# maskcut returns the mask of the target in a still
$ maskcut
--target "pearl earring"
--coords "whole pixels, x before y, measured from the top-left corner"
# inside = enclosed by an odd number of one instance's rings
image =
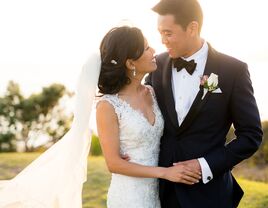
[[[136,74],[136,70],[135,66],[132,68],[133,72],[133,75],[135,78]]]

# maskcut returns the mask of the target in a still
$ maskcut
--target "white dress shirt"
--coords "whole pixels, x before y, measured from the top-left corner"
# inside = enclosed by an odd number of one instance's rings
[[[206,63],[208,54],[208,45],[205,41],[201,49],[191,56],[187,58],[182,58],[188,61],[194,60],[197,65],[195,70],[191,76],[184,68],[181,71],[177,72],[176,68],[172,67],[172,87],[175,104],[175,107],[179,124],[180,126],[183,121],[188,113],[191,106],[199,90],[200,82],[200,78],[203,76]],[[201,167],[202,173],[202,179],[203,183],[209,182],[213,177],[211,170],[207,162],[204,158],[198,158]]]

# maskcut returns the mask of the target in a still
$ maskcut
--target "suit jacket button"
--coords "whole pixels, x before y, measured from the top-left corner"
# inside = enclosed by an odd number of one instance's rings
[[[210,175],[209,177],[208,175],[207,180],[209,180],[210,182],[211,178]]]

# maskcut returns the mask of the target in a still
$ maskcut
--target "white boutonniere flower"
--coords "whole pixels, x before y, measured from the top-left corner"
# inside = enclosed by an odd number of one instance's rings
[[[218,75],[213,73],[211,73],[209,77],[206,75],[205,75],[202,77],[201,78],[200,85],[203,86],[203,92],[202,101],[207,93],[208,92],[217,93],[221,93],[221,91],[219,87],[218,86]]]

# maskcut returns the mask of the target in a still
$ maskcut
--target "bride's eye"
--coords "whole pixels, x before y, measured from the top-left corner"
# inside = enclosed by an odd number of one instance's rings
[[[150,47],[148,45],[146,48],[145,46],[145,51],[149,50]]]

